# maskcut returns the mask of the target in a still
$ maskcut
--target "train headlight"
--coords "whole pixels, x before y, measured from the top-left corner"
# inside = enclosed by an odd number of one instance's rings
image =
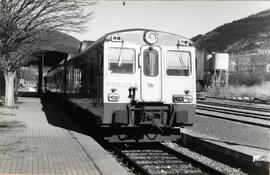
[[[179,103],[183,102],[183,96],[181,95],[173,95],[173,102],[175,103]]]
[[[119,100],[119,94],[115,92],[118,90],[114,88],[112,88],[110,93],[108,93],[108,101],[113,102],[118,102]]]
[[[193,97],[190,95],[184,95],[183,102],[186,103],[191,103],[193,101]]]
[[[152,31],[147,31],[146,33],[145,31],[144,37],[144,41],[149,44],[155,44],[158,40],[158,36],[156,32]]]
[[[119,94],[117,93],[109,93],[108,96],[108,101],[113,102],[118,102],[119,100]]]
[[[191,103],[193,101],[193,97],[190,95],[173,95],[173,99],[172,97],[174,103]]]

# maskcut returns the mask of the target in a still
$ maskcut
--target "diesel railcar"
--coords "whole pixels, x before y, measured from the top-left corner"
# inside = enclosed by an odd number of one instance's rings
[[[195,115],[196,96],[195,50],[191,40],[178,35],[160,31],[141,29],[128,29],[114,32],[107,34],[91,44],[77,55],[61,62],[58,67],[47,74],[46,79],[46,91],[53,94],[71,104],[87,111],[90,118],[94,118],[94,125],[98,127],[105,138],[112,140],[131,141],[152,140],[157,141],[167,139],[171,139],[179,136],[180,126],[192,125],[192,119]]]

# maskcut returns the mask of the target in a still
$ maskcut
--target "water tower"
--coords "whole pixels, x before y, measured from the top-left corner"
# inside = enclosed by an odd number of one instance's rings
[[[221,86],[223,87],[228,85],[228,79],[229,61],[229,54],[225,53],[214,53],[212,59],[212,71],[211,86],[219,87]]]

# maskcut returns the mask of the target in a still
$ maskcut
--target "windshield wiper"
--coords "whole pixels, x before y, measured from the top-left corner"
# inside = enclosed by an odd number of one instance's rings
[[[122,64],[122,61],[121,56],[123,48],[124,41],[122,40],[121,48],[120,49],[118,57],[118,66],[119,68]]]
[[[181,52],[180,53],[179,55],[178,53],[178,58],[180,65],[181,68],[184,69],[184,63]]]

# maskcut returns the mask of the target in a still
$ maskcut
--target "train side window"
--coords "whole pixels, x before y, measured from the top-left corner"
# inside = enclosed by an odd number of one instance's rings
[[[167,75],[172,76],[189,76],[191,72],[191,56],[189,52],[179,51],[167,51],[166,58],[166,71]]]
[[[103,61],[104,57],[103,59],[103,53],[101,53],[99,54],[100,60],[100,68],[104,69],[103,68]]]
[[[103,68],[103,56],[102,51],[104,51],[100,48],[98,48],[97,51],[98,64],[99,68]]]
[[[103,74],[103,58],[102,49],[98,48],[100,49],[97,49],[97,56],[98,68],[98,72],[99,74]]]
[[[67,84],[71,84],[71,70],[69,65],[67,68],[67,73],[66,77],[67,81]]]
[[[132,74],[135,73],[135,51],[134,49],[124,48],[109,48],[108,61],[109,59],[109,71],[112,73]]]
[[[149,50],[145,50],[143,54],[143,66],[144,74],[145,76],[154,77],[158,75],[159,73],[159,68],[158,57],[158,53],[157,51],[152,49],[147,49]]]
[[[85,69],[84,71],[84,65],[83,64],[79,66],[80,73],[80,77],[79,84],[80,85],[82,86],[84,82],[84,78],[85,74],[84,76],[85,72],[84,73]]]
[[[81,73],[82,75],[80,67],[75,67],[74,73],[75,79],[74,77],[74,82],[75,86],[79,87],[81,84]]]
[[[90,85],[93,85],[94,83],[94,79],[95,67],[94,63],[90,63]]]

